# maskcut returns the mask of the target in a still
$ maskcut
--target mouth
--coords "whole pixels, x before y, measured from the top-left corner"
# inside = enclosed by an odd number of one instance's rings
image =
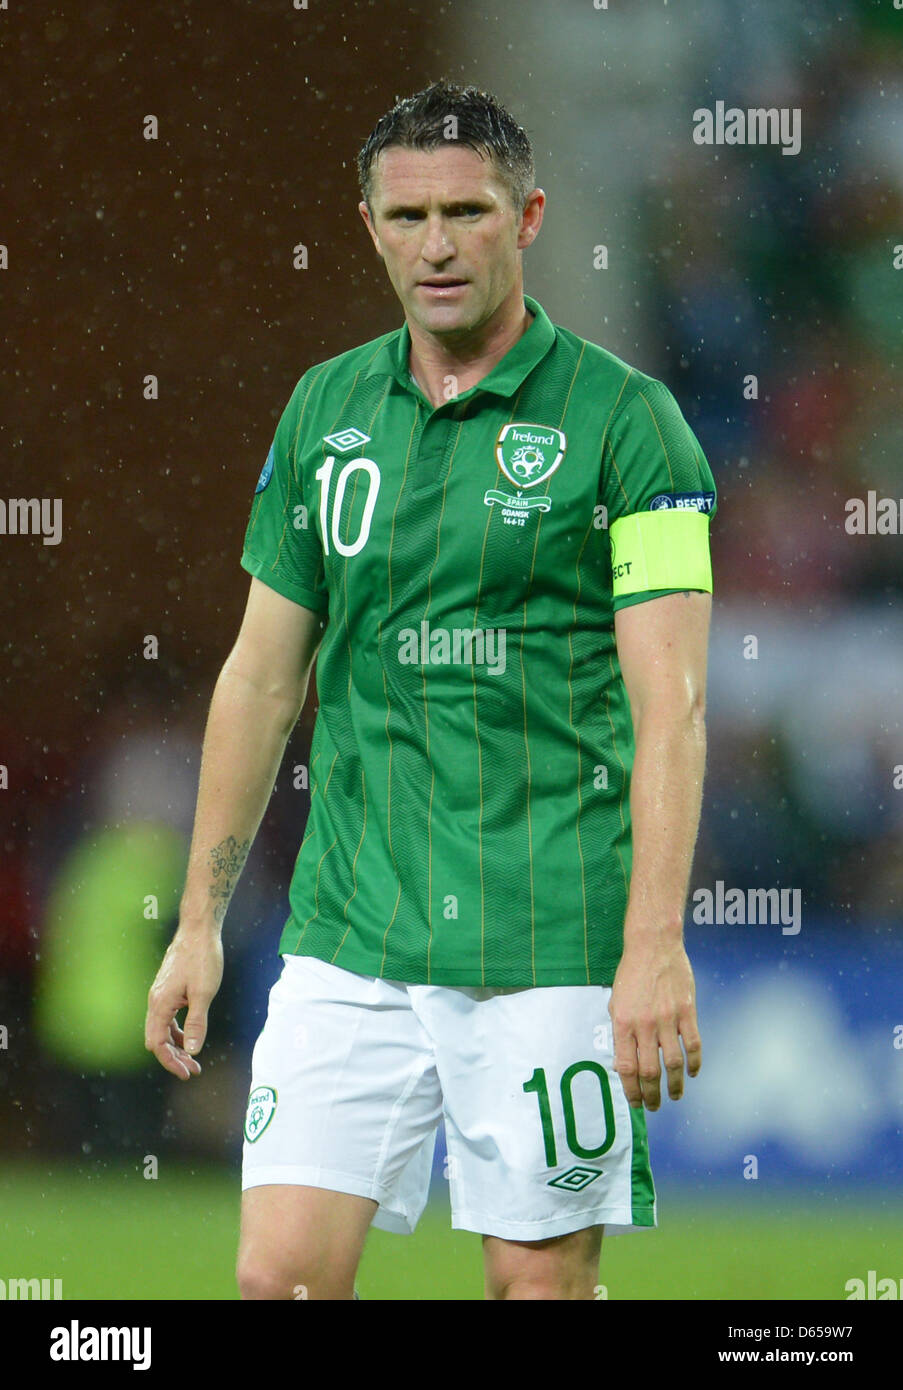
[[[470,282],[456,277],[437,276],[428,278],[418,284],[419,288],[431,296],[443,298],[448,297],[453,297],[463,291]]]

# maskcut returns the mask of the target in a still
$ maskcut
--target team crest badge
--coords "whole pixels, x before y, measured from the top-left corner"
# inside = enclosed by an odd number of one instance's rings
[[[274,1114],[277,1102],[277,1094],[274,1088],[266,1086],[259,1086],[252,1091],[249,1098],[244,1128],[245,1137],[249,1143],[255,1142],[267,1128]]]
[[[495,455],[499,468],[514,486],[521,489],[532,488],[547,480],[560,466],[566,452],[566,435],[556,428],[522,422],[512,422],[503,427],[496,442]]]

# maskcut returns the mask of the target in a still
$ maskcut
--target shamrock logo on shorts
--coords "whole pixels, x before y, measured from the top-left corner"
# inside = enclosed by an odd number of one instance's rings
[[[268,1126],[274,1114],[277,1102],[277,1094],[274,1088],[266,1086],[259,1086],[252,1091],[249,1098],[244,1129],[245,1138],[250,1143],[256,1142]]]

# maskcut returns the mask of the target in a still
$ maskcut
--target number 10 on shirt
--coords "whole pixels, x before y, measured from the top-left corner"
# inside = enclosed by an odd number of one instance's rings
[[[314,475],[320,484],[319,512],[324,552],[330,554],[329,541],[330,537],[337,553],[346,556],[353,556],[363,549],[369,537],[371,523],[381,480],[378,465],[372,460],[360,458],[346,462],[338,472],[330,505],[330,488],[333,469],[336,461],[334,456],[329,456]],[[368,491],[358,536],[353,542],[340,538],[339,527],[347,484],[351,475],[359,470],[368,474]],[[331,524],[328,518],[331,509]]]

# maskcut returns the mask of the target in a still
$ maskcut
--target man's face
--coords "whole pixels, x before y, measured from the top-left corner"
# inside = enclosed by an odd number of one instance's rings
[[[486,322],[520,281],[520,251],[534,239],[542,219],[543,193],[534,189],[522,216],[515,211],[509,191],[488,155],[483,158],[473,149],[452,142],[431,152],[389,146],[375,160],[372,195],[373,219],[364,201],[358,206],[407,317],[431,335],[463,338]]]

